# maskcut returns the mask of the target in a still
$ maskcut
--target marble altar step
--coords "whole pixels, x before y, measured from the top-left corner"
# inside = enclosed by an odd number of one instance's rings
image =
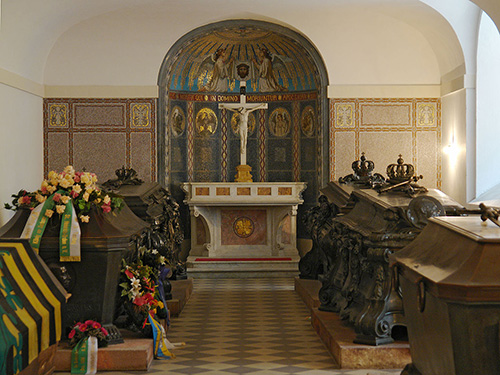
[[[327,348],[341,368],[346,369],[396,369],[405,367],[411,360],[408,341],[395,341],[394,343],[376,346],[357,344],[353,343],[356,336],[353,328],[340,319],[340,317],[335,313],[317,310],[320,304],[318,294],[321,285],[321,281],[315,280],[301,279],[297,277],[295,280],[295,290],[307,305],[311,312],[311,323]]]
[[[247,278],[270,277],[293,277],[297,276],[299,272],[298,267],[299,258],[291,257],[246,258],[215,258],[189,257],[187,260],[187,272],[189,277],[198,278]]]

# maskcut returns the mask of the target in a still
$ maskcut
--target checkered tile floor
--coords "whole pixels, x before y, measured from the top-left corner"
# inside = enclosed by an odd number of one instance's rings
[[[311,325],[308,309],[294,290],[294,279],[195,279],[193,294],[178,318],[174,319],[167,335],[172,343],[186,342],[184,347],[173,350],[177,358],[170,360],[154,360],[148,373],[222,375],[238,374],[257,375],[282,375],[286,374],[305,375],[386,375],[399,374],[402,370],[341,370],[327,351]],[[141,373],[129,372],[136,375]],[[105,375],[113,375],[109,372]]]

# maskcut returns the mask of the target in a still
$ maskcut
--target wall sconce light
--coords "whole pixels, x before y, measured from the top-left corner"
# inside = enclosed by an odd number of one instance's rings
[[[447,155],[454,158],[458,155],[459,151],[459,146],[456,144],[455,139],[453,134],[451,142],[446,146],[443,148],[443,152]]]

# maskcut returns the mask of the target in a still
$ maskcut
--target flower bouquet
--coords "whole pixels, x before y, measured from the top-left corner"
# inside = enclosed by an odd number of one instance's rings
[[[31,213],[21,237],[30,239],[30,243],[37,253],[41,240],[49,219],[57,214],[60,222],[60,243],[61,261],[80,261],[80,256],[79,252],[80,230],[79,222],[88,223],[90,219],[90,211],[97,209],[106,214],[123,206],[123,199],[114,193],[102,191],[97,185],[97,178],[94,173],[84,172],[76,172],[72,166],[67,166],[63,172],[58,173],[54,171],[49,172],[47,179],[43,180],[40,190],[32,192],[22,190],[12,196],[12,204],[5,203],[5,208],[13,210],[23,209],[30,209]]]
[[[84,322],[79,322],[74,325],[67,337],[70,339],[70,347],[74,348],[80,340],[90,337],[97,337],[98,347],[103,347],[107,346],[109,335],[108,331],[104,327],[103,328],[99,322],[91,320],[87,320]]]
[[[120,286],[123,303],[132,324],[144,331],[147,325],[149,317],[157,315],[162,318],[167,318],[166,306],[160,299],[157,285],[158,271],[153,267],[146,265],[140,260],[134,263],[127,264],[125,258],[123,261],[122,273]],[[148,335],[148,332],[144,332]]]
[[[109,335],[106,329],[98,322],[92,320],[88,320],[83,323],[79,322],[74,325],[68,336],[70,339],[70,347],[72,348],[71,357],[71,374],[95,374],[97,371],[97,363],[98,347],[102,347],[107,345],[108,337]]]

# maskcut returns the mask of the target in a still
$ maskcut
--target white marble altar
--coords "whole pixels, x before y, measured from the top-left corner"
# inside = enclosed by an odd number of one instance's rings
[[[306,183],[300,182],[248,183],[220,183],[197,182],[181,184],[186,194],[185,202],[190,207],[191,219],[191,249],[187,260],[189,273],[202,264],[208,269],[224,271],[238,270],[255,271],[266,269],[275,270],[296,270],[300,258],[296,245],[296,217],[298,206],[303,203],[302,194],[306,187]]]

